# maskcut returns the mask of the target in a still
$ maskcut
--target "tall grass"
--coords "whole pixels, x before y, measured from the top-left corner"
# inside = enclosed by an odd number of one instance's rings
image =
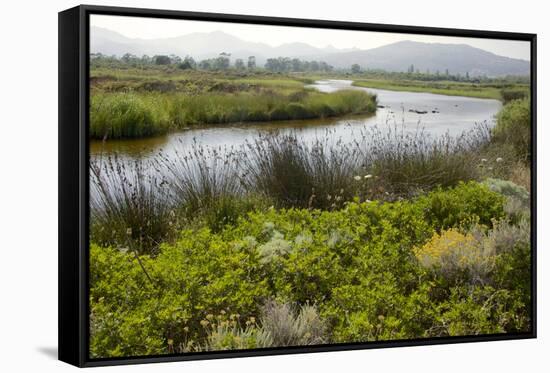
[[[426,191],[438,186],[446,187],[455,186],[459,181],[476,180],[479,176],[479,170],[476,166],[480,161],[480,150],[490,142],[490,131],[488,126],[483,123],[457,137],[453,137],[448,134],[433,138],[421,128],[417,128],[414,132],[405,131],[404,127],[391,126],[382,131],[376,127],[363,136],[367,140],[361,148],[363,157],[363,166],[366,172],[374,176],[374,180],[370,184],[368,194],[375,198],[383,198],[383,194],[401,197],[409,197],[419,192]]]
[[[169,128],[169,121],[165,114],[158,109],[160,97],[157,95],[150,95],[146,101],[139,95],[131,93],[124,94],[94,94],[91,99],[90,114],[90,126],[89,133],[92,138],[104,139],[115,138],[125,138],[149,136],[166,132]]]
[[[236,123],[318,118],[323,118],[347,114],[372,113],[376,110],[376,97],[365,92],[353,90],[327,93],[305,90],[294,90],[290,95],[276,89],[264,90],[256,92],[241,92],[229,94],[219,93],[203,93],[196,95],[183,95],[172,93],[103,93],[97,92],[92,95],[90,134],[91,138],[126,138],[148,136],[194,125]]]
[[[245,193],[236,165],[239,161],[241,153],[232,148],[214,148],[202,146],[195,141],[190,148],[181,143],[176,148],[174,156],[170,156],[161,153],[157,161],[158,167],[164,170],[174,203],[178,208],[178,214],[188,221],[199,220],[204,223],[214,231],[219,231],[228,224],[234,224],[239,217],[254,209],[266,209],[269,201],[257,197],[255,193]]]
[[[347,200],[351,199],[355,191],[349,186],[360,163],[358,149],[344,144],[339,140],[331,144],[331,132],[326,132],[324,138],[318,138],[313,144],[309,144],[302,140],[295,134],[276,134],[258,137],[255,141],[247,142],[240,163],[242,170],[243,184],[250,190],[254,190],[260,193],[264,193],[275,201],[281,207],[324,208],[335,207]]]
[[[324,137],[318,138],[311,145],[294,134],[277,134],[261,137],[246,144],[240,163],[246,189],[264,193],[277,202],[280,207],[320,208],[324,209],[339,208],[354,198],[391,200],[410,197],[439,186],[446,187],[454,186],[460,181],[474,180],[480,178],[480,150],[491,141],[489,129],[484,123],[456,138],[446,135],[434,138],[418,127],[413,133],[400,126],[389,126],[384,130],[377,127],[362,131],[353,143],[343,143],[341,139],[333,139],[331,132],[326,132]]]
[[[202,146],[194,140],[192,147],[187,147],[182,143],[176,147],[173,157],[161,153],[158,160],[159,166],[167,170],[168,184],[173,193],[176,203],[187,205],[191,211],[196,211],[209,206],[219,199],[225,197],[234,197],[241,194],[241,187],[237,180],[237,172],[233,166],[237,160],[238,154],[230,149],[214,148]]]
[[[353,142],[345,142],[327,131],[312,142],[308,142],[295,133],[262,135],[238,148],[206,147],[196,142],[189,146],[182,143],[172,155],[162,154],[151,163],[144,161],[124,161],[115,156],[91,165],[92,205],[92,239],[99,244],[122,246],[130,244],[143,252],[153,253],[159,242],[169,240],[181,226],[197,224],[219,231],[251,211],[264,210],[273,205],[284,208],[340,209],[355,198],[365,199],[393,200],[412,197],[440,186],[450,187],[464,181],[480,179],[484,175],[480,166],[480,153],[490,140],[490,130],[485,126],[481,125],[459,137],[444,136],[432,138],[419,128],[412,133],[396,126],[383,130],[375,128],[361,132]]]
[[[160,179],[157,173],[150,171],[150,165],[144,161],[125,162],[115,155],[90,163],[90,175],[91,239],[101,245],[112,245],[139,253],[147,253],[154,254],[161,242],[169,240],[174,232],[174,228],[178,223],[169,191],[164,180]]]

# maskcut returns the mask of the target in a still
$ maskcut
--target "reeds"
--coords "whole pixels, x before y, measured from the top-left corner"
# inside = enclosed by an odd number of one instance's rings
[[[183,95],[175,93],[145,93],[141,92],[115,93],[97,93],[92,94],[90,124],[90,136],[97,139],[144,137],[166,132],[171,129],[179,129],[194,125],[217,124],[323,118],[347,114],[372,113],[376,111],[376,97],[363,91],[353,90],[324,93],[307,90],[294,90],[287,94],[285,89],[273,88],[250,92],[241,92],[228,94],[215,92],[192,95]]]
[[[468,131],[457,137],[453,137],[447,134],[437,137],[432,136],[419,126],[413,131],[406,131],[404,126],[390,125],[383,131],[377,126],[363,135],[364,142],[360,147],[362,152],[363,164],[366,173],[374,175],[375,179],[371,183],[371,192],[374,197],[380,198],[382,194],[400,197],[410,197],[418,192],[427,191],[437,186],[448,187],[456,185],[460,181],[476,180],[479,175],[479,170],[476,166],[480,159],[480,152],[490,141],[490,132],[486,122],[475,126],[472,130]]]
[[[141,252],[153,253],[160,242],[171,239],[182,226],[198,224],[218,232],[250,211],[268,209],[271,205],[282,208],[303,208],[333,210],[343,208],[347,202],[357,199],[393,200],[412,197],[439,186],[450,187],[462,181],[475,180],[481,176],[479,166],[480,152],[490,140],[490,132],[486,126],[481,125],[457,138],[446,135],[435,138],[428,136],[420,127],[411,133],[397,126],[385,129],[373,128],[360,132],[354,141],[347,142],[335,137],[333,131],[326,131],[313,141],[306,141],[296,132],[261,135],[239,147],[207,147],[194,140],[191,146],[181,143],[171,155],[162,153],[153,161],[127,161],[115,156],[91,163],[92,209],[92,240],[100,244],[122,246],[130,244]]]
[[[190,148],[181,143],[177,146],[174,154],[170,156],[160,153],[156,163],[166,176],[168,185],[171,191],[171,196],[181,216],[188,220],[199,219],[214,231],[220,231],[225,225],[235,223],[239,216],[266,204],[262,201],[254,197],[254,193],[246,194],[241,183],[236,166],[238,164],[241,153],[233,148],[221,147],[213,148],[200,145],[194,140]]]
[[[122,160],[116,154],[90,164],[90,177],[91,237],[93,241],[101,245],[111,245],[136,252],[154,254],[161,243],[171,238],[178,223],[173,204],[166,182],[157,173],[150,169],[150,164],[145,161],[134,160],[130,161]]]
[[[331,131],[326,131],[323,137],[317,139],[311,144],[299,138],[298,134],[273,134],[266,136],[260,136],[256,139],[245,144],[240,163],[243,183],[249,191],[254,191],[265,194],[271,198],[281,207],[320,208],[336,207],[340,203],[353,197],[354,191],[350,184],[359,165],[359,152],[355,147],[344,144],[341,139],[333,140]]]
[[[169,128],[169,122],[164,114],[158,108],[161,98],[157,95],[150,95],[146,101],[142,96],[131,93],[117,94],[96,94],[92,95],[90,110],[90,127],[89,132],[91,138],[103,139],[120,138],[128,138],[150,136],[166,132]]]

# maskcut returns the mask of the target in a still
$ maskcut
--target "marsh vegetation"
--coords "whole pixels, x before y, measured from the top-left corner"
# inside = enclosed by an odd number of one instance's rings
[[[531,331],[530,100],[521,82],[502,87],[485,87],[475,96],[498,98],[504,102],[494,124],[477,123],[459,134],[431,132],[420,123],[414,130],[397,120],[359,128],[345,138],[330,128],[306,139],[300,131],[261,131],[238,144],[210,145],[200,141],[181,142],[168,150],[156,148],[151,157],[132,157],[114,152],[98,152],[91,160],[90,291],[90,356],[109,357],[339,343],[522,332]],[[103,145],[116,138],[148,136],[194,126],[261,123],[375,112],[377,96],[357,89],[323,93],[304,87],[320,77],[337,79],[350,73],[320,71],[291,74],[241,68],[222,72],[176,65],[122,67],[103,63],[92,69],[91,137],[101,139]],[[443,89],[449,94],[462,94],[476,83],[455,82],[447,88],[417,79],[414,84],[426,90]]]
[[[374,113],[376,109],[376,97],[363,91],[345,90],[328,94],[304,87],[304,81],[290,77],[253,75],[253,77],[238,75],[229,77],[207,72],[182,72],[178,71],[167,73],[169,78],[162,77],[162,70],[142,77],[136,80],[137,69],[115,74],[99,69],[92,77],[92,97],[90,111],[90,137],[97,139],[108,139],[142,137],[156,135],[175,130],[204,125],[293,120],[333,117],[352,114],[365,114]]]

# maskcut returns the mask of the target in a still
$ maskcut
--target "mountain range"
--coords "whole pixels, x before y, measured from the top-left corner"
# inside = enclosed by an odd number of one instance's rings
[[[139,56],[146,54],[150,56],[163,54],[184,56],[189,55],[197,60],[216,57],[222,52],[231,53],[231,59],[241,58],[245,60],[250,56],[255,56],[258,65],[263,65],[268,58],[285,57],[324,61],[337,68],[348,68],[353,64],[359,64],[362,68],[382,69],[388,71],[407,71],[411,65],[421,71],[457,73],[473,76],[487,75],[491,77],[509,75],[530,75],[530,65],[528,61],[500,56],[490,52],[464,44],[425,43],[410,41],[402,41],[366,50],[354,48],[348,49],[340,49],[330,46],[318,48],[302,42],[288,43],[274,47],[264,43],[246,41],[221,31],[194,33],[169,38],[147,39],[129,38],[121,34],[104,28],[91,27],[90,52],[121,56],[127,52]]]

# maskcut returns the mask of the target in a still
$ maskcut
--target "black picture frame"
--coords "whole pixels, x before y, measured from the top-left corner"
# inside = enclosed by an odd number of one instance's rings
[[[537,197],[536,144],[536,92],[536,34],[377,24],[352,22],[255,16],[99,6],[81,5],[59,13],[59,171],[59,245],[58,250],[59,274],[59,319],[59,360],[81,367],[241,357],[365,349],[536,338],[537,324],[537,292],[536,228],[537,222],[536,203]],[[532,331],[524,333],[432,338],[381,342],[333,344],[315,346],[208,352],[154,356],[96,359],[89,359],[89,306],[88,301],[89,255],[89,188],[88,184],[89,174],[88,114],[89,110],[89,17],[93,14],[223,22],[316,28],[355,30],[465,37],[504,39],[531,42],[531,103],[532,123],[531,200],[532,222],[531,226],[532,252],[531,257]]]

